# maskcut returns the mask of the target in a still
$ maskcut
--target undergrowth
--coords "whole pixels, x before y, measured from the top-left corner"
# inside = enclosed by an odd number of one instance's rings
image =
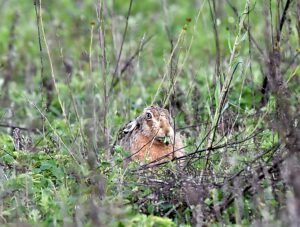
[[[283,130],[290,127],[290,134],[297,138],[299,98],[299,3],[292,1],[285,13],[286,1],[255,2],[245,1],[142,1],[72,1],[68,0],[52,1],[21,1],[11,0],[0,3],[1,20],[0,25],[1,78],[0,115],[0,224],[19,223],[35,225],[119,226],[236,225],[268,224],[273,225],[291,224],[296,215],[297,198],[290,175],[288,158],[293,154],[290,135]],[[183,168],[178,168],[175,161],[162,163],[150,167],[145,163],[130,162],[126,168],[124,162],[130,154],[118,145],[118,131],[128,122],[133,119],[147,106],[152,104],[164,106],[170,110],[176,123],[174,128],[184,137],[185,153]],[[281,100],[267,72],[276,66],[282,75],[284,87],[289,91],[287,102]],[[281,125],[286,112],[294,116],[285,127]],[[281,61],[269,67],[277,50],[281,55]],[[280,30],[280,42],[274,41],[279,30],[279,23],[283,20],[284,25]],[[284,111],[283,101],[290,111]],[[270,84],[264,86],[266,77]]]

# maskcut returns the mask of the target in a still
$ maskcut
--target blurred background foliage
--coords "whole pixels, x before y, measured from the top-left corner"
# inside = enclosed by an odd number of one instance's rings
[[[123,40],[130,1],[118,0],[103,1],[103,17],[99,18],[99,0],[76,0],[42,1],[41,12],[37,1],[36,9],[33,1],[1,0],[0,5],[0,71],[1,101],[0,116],[0,224],[14,222],[49,225],[67,225],[75,223],[79,226],[92,226],[101,224],[105,226],[166,226],[196,224],[197,205],[177,206],[164,197],[160,205],[148,197],[152,188],[144,185],[144,176],[129,175],[121,163],[126,152],[121,149],[111,154],[111,148],[121,127],[140,113],[144,107],[154,103],[162,105],[170,87],[172,76],[176,75],[175,91],[169,102],[178,128],[188,127],[182,131],[187,153],[193,152],[202,140],[201,147],[207,147],[205,136],[213,119],[213,113],[219,101],[220,87],[224,79],[246,1],[216,1],[213,14],[210,7],[213,1],[195,0],[191,1],[171,0],[151,1],[133,1],[126,34]],[[251,2],[246,21],[256,42],[251,44],[247,28],[242,29],[233,63],[236,68],[224,110],[235,123],[228,126],[231,130],[216,133],[218,143],[245,139],[258,129],[262,132],[247,144],[222,150],[213,154],[212,162],[215,174],[233,174],[262,152],[267,151],[280,141],[278,134],[272,130],[276,106],[276,98],[270,93],[266,103],[262,104],[264,95],[261,91],[264,77],[262,64],[264,60],[256,48],[256,44],[267,54],[269,42],[264,30],[276,28],[266,27],[265,19],[266,1]],[[299,30],[295,9],[300,6],[295,1],[283,31],[281,48],[283,59],[295,57],[295,62],[282,62],[283,75],[291,92],[290,101],[296,107],[299,103]],[[272,224],[277,223],[276,212],[285,205],[272,196],[270,185],[266,179],[258,205],[261,215],[254,216],[256,206],[250,198],[243,198],[245,211],[241,218],[237,203],[224,212],[223,224],[249,224],[256,220],[262,220]],[[104,28],[107,65],[102,66],[102,49],[100,43],[100,27]],[[216,46],[213,20],[218,31],[220,62],[220,75],[215,74],[218,50]],[[14,128],[21,128],[22,149],[16,149],[16,138],[13,134]],[[190,164],[197,172],[203,168],[203,158]],[[210,192],[205,201],[209,204],[219,199],[215,192]],[[276,15],[277,5],[279,1],[271,1],[270,9]],[[118,80],[115,86],[111,86],[115,70]],[[270,22],[276,24],[278,18],[274,15]],[[285,189],[283,196],[289,196],[291,191]],[[271,156],[263,156],[263,161],[271,160]],[[107,102],[104,97],[104,90],[107,90]],[[122,51],[118,64],[118,56],[122,45]],[[133,163],[128,169],[138,167]],[[144,205],[138,198],[145,198]],[[164,169],[173,169],[173,165]],[[175,66],[177,71],[172,75]],[[281,153],[287,152],[282,148]]]

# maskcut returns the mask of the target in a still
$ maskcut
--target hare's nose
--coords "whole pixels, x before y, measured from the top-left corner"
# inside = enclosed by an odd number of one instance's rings
[[[169,129],[165,129],[165,131],[164,131],[166,136],[169,136],[170,134],[170,130]]]
[[[163,132],[165,135],[166,136],[170,136],[171,132],[169,128],[170,127],[165,127],[164,129],[163,127]]]

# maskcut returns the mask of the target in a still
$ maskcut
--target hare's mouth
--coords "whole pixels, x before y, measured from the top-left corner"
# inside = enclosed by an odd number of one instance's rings
[[[171,137],[167,136],[159,136],[161,137],[156,137],[155,140],[156,140],[167,145],[169,145],[171,142]]]

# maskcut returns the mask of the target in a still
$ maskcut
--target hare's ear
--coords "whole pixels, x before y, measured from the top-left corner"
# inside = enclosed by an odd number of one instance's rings
[[[135,119],[128,124],[127,125],[124,129],[123,131],[124,133],[128,133],[134,130],[138,124],[138,123],[137,119]]]

